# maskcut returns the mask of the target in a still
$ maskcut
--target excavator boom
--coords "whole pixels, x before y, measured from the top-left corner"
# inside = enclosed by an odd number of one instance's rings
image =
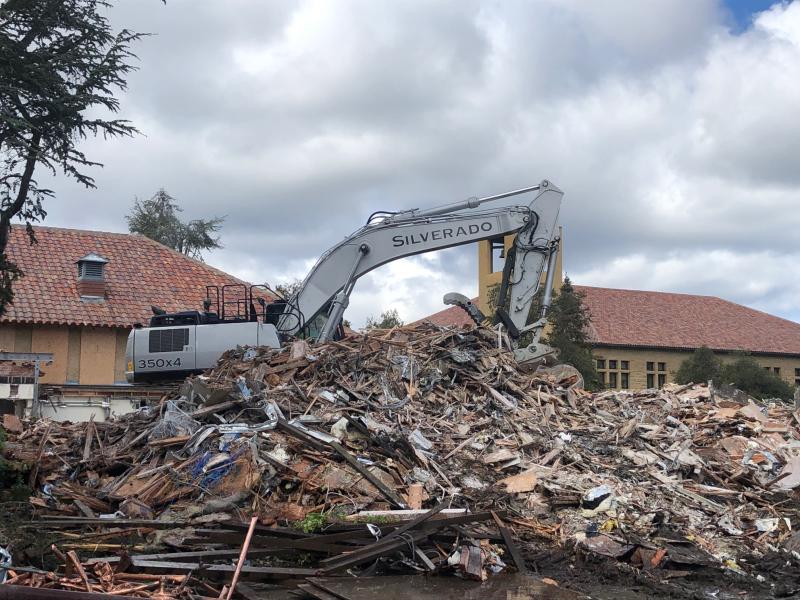
[[[506,261],[499,305],[496,318],[505,326],[520,361],[535,358],[547,352],[537,344],[544,325],[552,282],[553,264],[557,242],[557,220],[563,193],[549,181],[543,181],[538,185],[483,198],[476,198],[429,209],[374,214],[365,225],[323,254],[291,298],[269,304],[251,290],[235,302],[226,302],[224,288],[216,297],[217,312],[209,310],[215,299],[208,297],[204,310],[153,316],[149,327],[135,326],[128,338],[126,375],[129,381],[144,381],[201,371],[213,365],[224,351],[237,346],[267,345],[277,348],[288,337],[302,335],[321,341],[331,339],[339,326],[357,280],[375,268],[400,258],[513,234],[516,240]],[[528,316],[540,284],[542,272],[549,261],[550,266],[543,310],[535,323],[527,324]],[[534,194],[529,203],[490,208],[489,203],[525,194]],[[519,348],[519,338],[527,332],[533,341],[527,348]],[[233,318],[227,318],[225,307],[232,304],[238,312]],[[448,295],[448,300],[475,310],[455,295]],[[263,307],[260,315],[254,305],[257,301]],[[471,311],[478,319],[481,312]]]

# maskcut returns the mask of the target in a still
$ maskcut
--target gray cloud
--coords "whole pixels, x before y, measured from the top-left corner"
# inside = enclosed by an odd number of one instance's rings
[[[107,165],[96,173],[99,189],[88,192],[59,178],[52,183],[59,197],[50,203],[48,224],[120,230],[134,196],[149,196],[162,185],[183,204],[187,217],[227,214],[222,249],[207,258],[212,263],[256,282],[301,276],[320,253],[363,223],[372,210],[435,205],[473,195],[491,194],[550,178],[565,190],[566,269],[581,283],[716,294],[797,319],[800,270],[797,158],[800,142],[796,113],[800,90],[800,4],[777,5],[741,34],[731,34],[724,9],[716,0],[697,0],[687,12],[685,2],[661,0],[646,3],[537,0],[504,2],[232,1],[223,3],[172,0],[166,5],[122,1],[108,13],[117,25],[155,33],[136,48],[141,64],[122,100],[123,111],[145,134],[134,139],[87,142],[86,153]],[[470,248],[410,259],[375,272],[358,284],[349,315],[355,325],[384,308],[395,307],[409,320],[439,309],[445,291],[475,292],[476,250]]]

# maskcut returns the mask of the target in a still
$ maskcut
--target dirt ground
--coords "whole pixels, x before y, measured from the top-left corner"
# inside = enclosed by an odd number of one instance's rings
[[[549,578],[558,582],[560,587],[583,593],[595,600],[638,600],[659,598],[689,600],[744,600],[786,598],[800,598],[800,569],[796,560],[793,565],[787,563],[786,555],[774,554],[760,559],[760,568],[771,576],[763,582],[750,577],[723,570],[715,566],[699,566],[684,574],[663,569],[646,572],[619,561],[578,551],[559,550],[554,552],[551,547],[541,546],[537,549],[529,546],[526,553],[526,561],[534,568],[536,576]]]

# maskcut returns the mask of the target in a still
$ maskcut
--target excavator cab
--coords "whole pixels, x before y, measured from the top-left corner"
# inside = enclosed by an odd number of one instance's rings
[[[168,313],[154,306],[149,328],[134,327],[129,336],[126,348],[126,379],[132,383],[185,377],[189,373],[201,372],[215,364],[224,351],[239,346],[261,346],[280,347],[280,339],[273,320],[269,316],[272,297],[263,286],[248,286],[244,284],[230,284],[222,286],[206,285],[206,296],[201,310]]]

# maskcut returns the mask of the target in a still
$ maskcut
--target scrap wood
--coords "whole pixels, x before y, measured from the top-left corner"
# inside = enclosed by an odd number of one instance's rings
[[[86,587],[86,591],[91,592],[93,591],[92,587],[89,581],[86,573],[77,555],[74,551],[69,551],[65,554],[69,562],[79,575],[81,579]]]
[[[367,468],[360,463],[353,455],[348,452],[337,442],[330,442],[329,445],[340,455],[345,459],[348,464],[360,473],[373,485],[394,505],[402,509],[406,508],[405,502],[392,490],[377,477]]]
[[[91,539],[111,545],[148,531],[156,538],[150,553],[164,556],[155,562],[186,562],[167,558],[177,544],[186,553],[199,552],[202,543],[215,544],[211,561],[229,560],[240,547],[249,517],[258,514],[266,525],[256,526],[251,543],[255,558],[273,541],[286,556],[303,549],[335,559],[376,544],[366,527],[348,524],[360,513],[376,514],[378,535],[388,536],[414,519],[387,525],[379,512],[409,504],[428,512],[440,498],[452,498],[452,507],[473,511],[444,526],[433,517],[404,533],[426,533],[444,546],[459,527],[496,506],[509,507],[516,530],[512,541],[521,545],[529,534],[554,545],[569,545],[594,524],[612,529],[616,527],[655,544],[663,526],[691,522],[693,538],[684,543],[706,550],[722,569],[728,559],[762,554],[784,543],[784,531],[757,531],[756,522],[795,517],[800,506],[796,493],[798,422],[791,407],[777,402],[733,402],[700,385],[665,385],[662,390],[586,392],[573,387],[576,377],[563,367],[527,372],[517,366],[511,353],[496,347],[496,332],[479,328],[449,329],[423,323],[343,339],[302,349],[239,348],[225,353],[216,367],[165,396],[161,406],[90,425],[24,421],[21,433],[8,432],[5,456],[33,465],[35,526],[63,534],[90,526],[95,537],[118,528],[128,533]],[[394,551],[426,570],[430,568],[416,551],[398,546]],[[758,560],[741,560],[748,574],[770,576]],[[126,511],[154,518],[113,518]],[[284,527],[286,519],[301,521],[296,528]],[[494,528],[481,539],[496,540]],[[481,534],[478,526],[462,532]],[[338,477],[325,476],[335,466]],[[426,540],[423,552],[435,548]]]
[[[491,511],[492,516],[497,526],[499,531],[516,567],[518,572],[524,574],[528,572],[527,568],[518,547],[514,541],[511,533],[497,514],[493,511]]]

